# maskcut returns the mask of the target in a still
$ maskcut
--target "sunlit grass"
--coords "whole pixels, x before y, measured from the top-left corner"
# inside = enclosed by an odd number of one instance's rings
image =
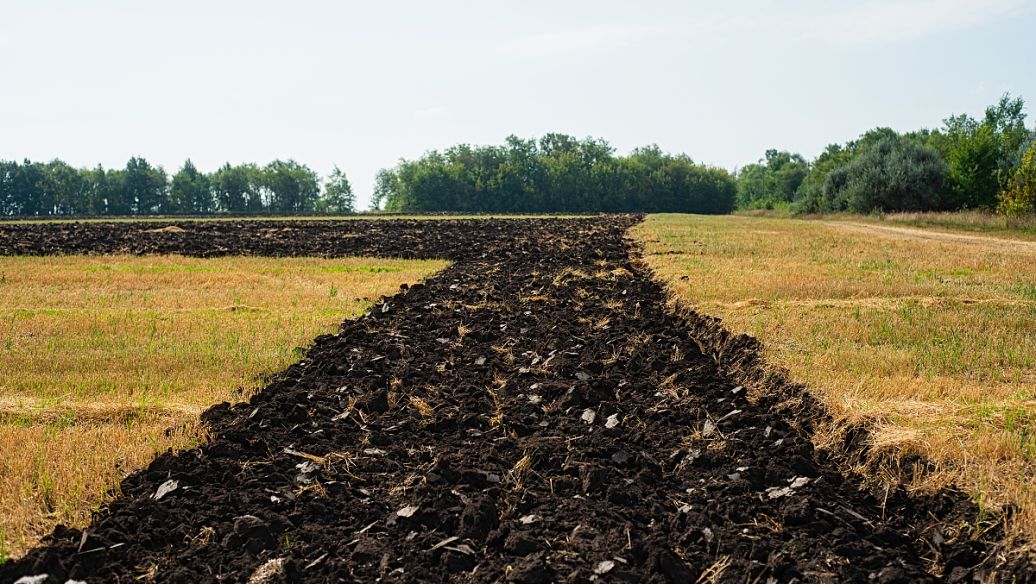
[[[810,386],[842,421],[867,423],[872,429],[875,449],[896,455],[921,454],[937,462],[943,471],[927,477],[929,486],[954,480],[988,502],[1016,502],[1023,507],[1019,524],[1028,530],[1036,529],[1036,494],[1030,482],[1036,458],[1036,250],[1026,241],[943,238],[925,239],[911,233],[865,231],[828,222],[758,217],[703,217],[658,214],[636,229],[650,264],[682,304],[722,318],[728,330],[750,333],[764,342],[770,361],[789,370],[793,378]]]
[[[916,227],[956,233],[975,232],[985,235],[1017,240],[1036,241],[1036,215],[1008,216],[980,210],[964,210],[948,212],[901,212],[866,215],[840,213],[798,216],[803,219],[831,221],[848,221],[878,225]],[[738,212],[738,215],[746,217],[789,218],[794,216],[787,210],[753,210]]]
[[[971,231],[989,232],[1005,236],[1029,239],[1036,239],[1036,215],[1010,217],[989,212],[973,210],[951,212],[907,213],[896,213],[884,215],[880,218],[885,222],[926,227],[932,227]]]
[[[199,412],[216,402],[242,400],[261,385],[261,378],[294,363],[315,336],[335,330],[343,318],[363,312],[376,299],[443,268],[446,262],[369,259],[307,259],[66,256],[62,257],[0,257],[0,556],[19,554],[57,523],[80,525],[127,472],[145,465],[157,452],[194,445],[201,439],[196,422]]]

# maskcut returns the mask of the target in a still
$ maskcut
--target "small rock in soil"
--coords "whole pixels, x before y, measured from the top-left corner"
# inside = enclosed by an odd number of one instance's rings
[[[594,573],[600,575],[606,574],[612,570],[615,566],[615,562],[609,560],[605,560],[600,562],[596,565],[594,569]]]
[[[406,506],[397,510],[395,514],[399,517],[410,518],[418,511],[419,507],[415,506]]]
[[[258,567],[248,580],[248,584],[274,584],[286,581],[287,575],[285,569],[285,558],[277,558],[269,560]]]
[[[176,490],[180,486],[177,480],[167,480],[158,487],[153,497],[156,501],[160,500],[168,494]]]
[[[712,436],[716,431],[716,425],[711,419],[707,419],[704,423],[702,428],[701,433],[703,437],[708,438]]]
[[[595,421],[596,415],[595,411],[591,409],[587,409],[582,412],[581,419],[585,424],[591,424]]]

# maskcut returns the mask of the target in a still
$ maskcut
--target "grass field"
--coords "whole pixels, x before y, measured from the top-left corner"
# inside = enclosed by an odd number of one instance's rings
[[[1003,238],[1036,241],[1036,215],[1010,217],[983,210],[970,210],[947,212],[902,212],[867,215],[843,213],[795,216],[786,210],[751,210],[738,212],[739,216],[789,219],[795,217],[802,219],[825,221],[848,221],[881,225],[915,227],[950,232],[971,232]]]
[[[893,213],[882,216],[881,221],[930,228],[943,228],[953,230],[985,232],[1016,238],[1036,240],[1036,216],[1009,217],[992,213],[972,210],[972,211],[916,213]]]
[[[842,421],[863,422],[872,427],[876,452],[898,456],[915,452],[932,458],[942,469],[914,482],[913,488],[927,488],[953,481],[976,495],[982,504],[1017,503],[1022,507],[1017,526],[1036,534],[1036,493],[1031,482],[1036,453],[1036,245],[1025,237],[987,236],[910,228],[870,222],[808,221],[782,218],[657,215],[635,229],[650,266],[667,282],[679,303],[722,318],[727,329],[751,334],[764,342],[770,361],[789,370],[793,379],[808,384]]]
[[[109,489],[116,487],[124,474],[147,463],[158,451],[189,446],[203,439],[195,423],[198,413],[214,403],[244,399],[259,386],[261,378],[298,360],[301,349],[319,334],[333,331],[344,317],[359,314],[381,295],[395,293],[401,283],[418,281],[445,267],[445,262],[372,259],[303,259],[68,256],[70,257],[0,257],[0,558],[18,554],[58,523],[83,525]]]

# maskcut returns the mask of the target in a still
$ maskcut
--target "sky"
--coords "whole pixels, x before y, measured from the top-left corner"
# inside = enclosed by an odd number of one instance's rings
[[[0,159],[64,160],[76,166],[122,167],[130,156],[141,156],[173,173],[188,159],[209,172],[224,164],[294,158],[326,176],[336,164],[348,175],[362,205],[368,202],[377,170],[457,143],[499,144],[511,133],[527,138],[553,132],[605,138],[621,153],[649,144],[732,170],[761,158],[769,147],[815,156],[828,144],[847,141],[878,125],[904,130],[936,127],[951,114],[979,115],[1005,92],[1036,100],[1036,0],[750,0],[718,2],[667,0],[381,1],[147,0],[0,0]]]

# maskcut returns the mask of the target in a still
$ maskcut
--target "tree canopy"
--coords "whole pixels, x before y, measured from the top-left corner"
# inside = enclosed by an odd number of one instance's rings
[[[737,193],[738,207],[744,209],[772,209],[778,207],[787,207],[794,199],[809,171],[808,164],[801,155],[772,149],[766,152],[765,158],[757,163],[747,165],[739,171]]]
[[[941,197],[947,174],[947,165],[933,149],[900,136],[888,136],[880,139],[864,148],[850,163],[835,170],[828,175],[825,184],[825,197],[834,209],[846,209],[853,212],[866,213],[876,209],[888,211],[920,211],[941,209],[945,207]]]
[[[538,138],[507,137],[502,144],[485,146],[455,145],[379,170],[373,186],[372,209],[394,212],[491,212],[498,213],[647,212],[728,213],[736,209],[785,209],[805,213],[986,209],[1010,214],[1036,213],[1033,202],[1036,129],[1027,128],[1024,100],[1005,94],[978,119],[967,115],[948,115],[941,127],[902,133],[879,126],[846,143],[828,145],[813,161],[791,151],[769,148],[761,159],[732,173],[650,145],[620,156],[606,140],[551,133]],[[353,212],[356,202],[351,182],[337,165],[324,181],[310,167],[292,160],[275,160],[265,165],[228,163],[211,173],[203,173],[189,159],[172,176],[141,157],[133,157],[121,169],[75,168],[59,160],[45,162],[0,160],[0,216],[142,215],[161,214],[320,214]]]
[[[1028,146],[1017,167],[1008,180],[1005,188],[1001,195],[998,210],[1002,213],[1011,216],[1036,213],[1036,141],[1032,141]]]
[[[355,202],[350,184],[344,173],[337,166],[321,189],[321,178],[307,166],[291,160],[276,160],[262,167],[253,164],[233,165],[228,163],[211,174],[204,174],[189,160],[170,178],[164,170],[142,158],[133,157],[123,169],[77,169],[59,160],[43,163],[26,160],[20,163],[0,160],[0,216],[57,216],[78,215],[115,216],[169,214],[204,215],[214,213],[250,214],[335,213],[353,212]]]
[[[652,212],[729,213],[735,206],[736,186],[734,178],[725,170],[696,163],[687,156],[664,153],[656,145],[637,149],[627,156],[618,156],[606,141],[594,138],[579,139],[563,134],[549,134],[536,140],[509,136],[503,145],[491,146],[456,145],[443,151],[432,151],[416,160],[402,160],[393,168],[380,170],[375,183],[374,204],[380,208],[395,212]]]
[[[1016,204],[1026,187],[1024,160],[1036,136],[1036,129],[1027,129],[1024,100],[1005,94],[998,102],[987,108],[981,120],[962,114],[946,117],[941,128],[900,133],[890,128],[875,128],[844,144],[831,144],[810,164],[795,154],[770,150],[763,161],[742,168],[738,174],[738,207],[742,209],[787,207],[796,212],[813,213],[848,211],[866,213],[877,211],[919,211],[979,209],[1017,212],[1025,206]]]

